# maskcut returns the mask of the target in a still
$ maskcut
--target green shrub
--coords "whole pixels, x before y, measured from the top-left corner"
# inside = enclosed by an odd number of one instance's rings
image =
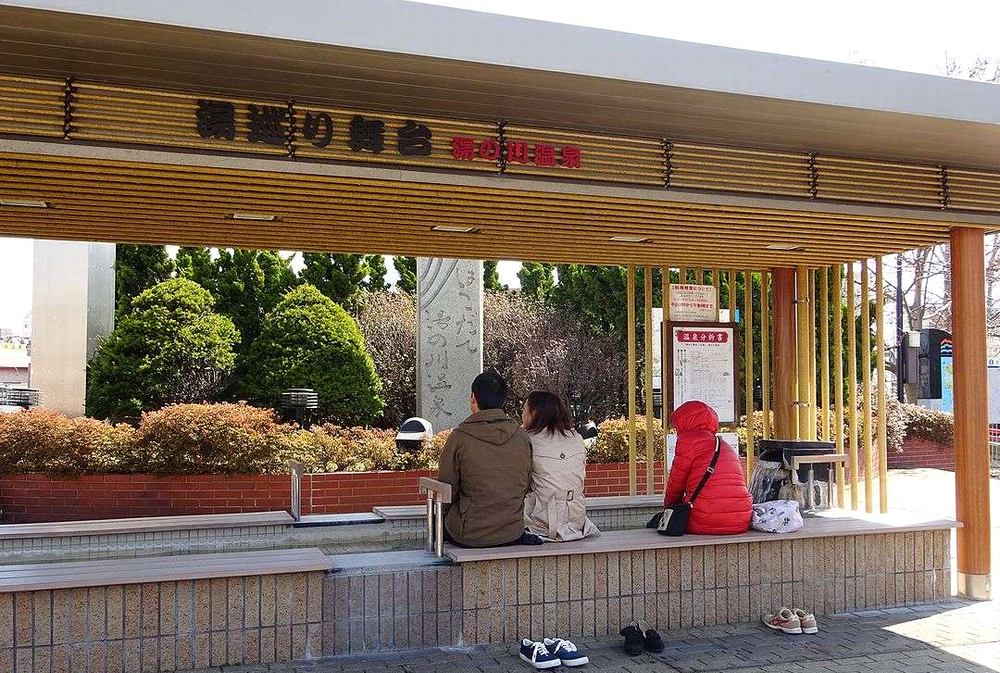
[[[915,405],[906,404],[902,406],[905,424],[905,437],[925,440],[949,447],[954,445],[954,416],[948,413],[929,409]]]
[[[281,472],[288,468],[282,460],[289,445],[288,438],[295,427],[280,424],[273,411],[240,404],[181,404],[168,406],[157,411],[145,413],[135,434],[134,463],[125,466],[128,471],[167,474],[232,473],[248,474]]]
[[[192,281],[173,278],[143,292],[131,302],[130,310],[124,313],[115,329],[101,345],[88,367],[87,413],[98,418],[134,418],[144,411],[173,403],[205,401],[222,389],[235,366],[234,348],[240,337],[231,320],[212,312],[214,300],[208,292]]]
[[[629,443],[628,439],[629,423],[627,418],[608,419],[599,425],[599,433],[597,441],[588,451],[587,461],[593,463],[611,463],[628,462],[629,452]],[[644,462],[646,458],[646,439],[645,418],[639,415],[636,422],[636,456],[638,461]],[[664,433],[659,419],[654,419],[654,455],[657,460],[662,460],[664,441]]]
[[[356,323],[343,309],[310,285],[303,285],[287,293],[271,313],[265,317],[261,333],[250,348],[246,364],[250,374],[242,387],[248,399],[260,405],[275,407],[279,404],[281,393],[289,388],[311,388],[319,395],[319,415],[333,422],[345,425],[366,425],[378,420],[383,411],[382,385]]]
[[[134,430],[128,425],[113,425],[89,418],[68,418],[48,409],[36,408],[20,412],[0,415],[0,473],[37,472],[58,475],[69,475],[91,472],[113,471],[118,469],[121,458],[130,454]]]
[[[440,452],[436,450],[434,444],[430,443],[423,451],[414,453],[402,453],[397,451],[395,443],[396,431],[355,427],[341,427],[326,423],[318,431],[328,436],[336,448],[332,454],[336,458],[324,465],[324,471],[368,471],[424,469],[436,466]]]

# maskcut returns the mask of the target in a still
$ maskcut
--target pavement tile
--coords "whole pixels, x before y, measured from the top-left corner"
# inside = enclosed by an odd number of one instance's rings
[[[815,636],[788,636],[770,631],[758,624],[732,624],[662,632],[668,648],[660,655],[644,654],[630,659],[620,650],[620,637],[581,638],[576,643],[587,650],[592,662],[585,670],[600,673],[863,673],[987,673],[1000,670],[1000,602],[975,603],[953,599],[937,605],[865,611],[822,618],[821,633]],[[532,670],[517,660],[515,644],[484,646],[441,648],[360,656],[342,656],[293,664],[272,664],[254,670],[269,673],[493,673]],[[223,668],[221,673],[250,673],[247,667]]]

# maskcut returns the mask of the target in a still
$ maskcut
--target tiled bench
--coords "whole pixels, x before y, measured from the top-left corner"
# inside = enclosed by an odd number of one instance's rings
[[[0,670],[21,673],[80,670],[96,673],[131,671],[175,671],[223,665],[295,660],[318,656],[322,650],[323,578],[331,563],[318,549],[279,550],[5,566],[0,571]]]
[[[90,558],[100,558],[200,551],[266,548],[285,544],[293,520],[286,511],[273,512],[157,517],[4,525],[0,525],[0,564],[6,562]]]
[[[697,536],[665,537],[648,530],[611,531],[594,538],[568,543],[467,550],[447,544],[444,555],[452,566],[433,565],[433,555],[425,553],[426,562],[380,571],[381,563],[375,559],[363,568],[344,568],[326,578],[328,603],[324,604],[324,645],[327,655],[418,647],[508,642],[557,634],[581,638],[610,635],[634,617],[644,616],[663,630],[757,620],[763,612],[789,604],[822,614],[931,602],[951,595],[950,537],[955,521],[831,512],[806,520],[804,529],[788,536],[759,533],[719,537]]]

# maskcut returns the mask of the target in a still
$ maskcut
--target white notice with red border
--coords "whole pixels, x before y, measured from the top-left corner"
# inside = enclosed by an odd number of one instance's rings
[[[717,322],[719,318],[717,304],[717,291],[714,285],[703,285],[671,284],[669,288],[669,320],[677,322]]]
[[[737,413],[735,376],[736,370],[735,345],[735,329],[730,326],[715,327],[671,325],[672,345],[672,404],[674,410],[685,402],[693,400],[702,401],[715,410],[722,424],[734,423],[738,420]]]

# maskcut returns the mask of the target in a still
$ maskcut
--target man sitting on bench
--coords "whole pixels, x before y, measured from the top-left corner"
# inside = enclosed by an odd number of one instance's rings
[[[489,547],[516,544],[540,544],[541,540],[536,536],[524,533],[524,502],[529,486],[532,463],[531,445],[528,436],[503,410],[508,391],[507,383],[495,372],[484,372],[473,380],[470,402],[472,414],[450,434],[440,458],[438,480],[452,485],[453,501],[445,515],[445,532],[450,541],[466,547]]]

